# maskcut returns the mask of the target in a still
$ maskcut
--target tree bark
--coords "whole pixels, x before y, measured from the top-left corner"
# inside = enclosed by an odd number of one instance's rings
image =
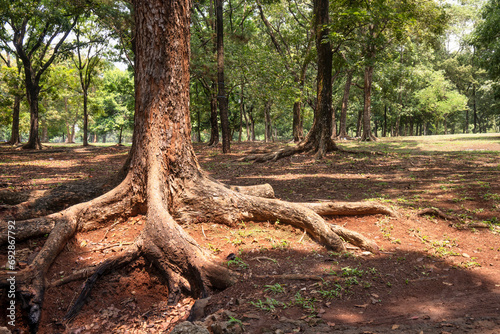
[[[218,125],[217,98],[217,90],[214,82],[212,86],[212,96],[210,102],[211,113],[210,114],[211,131],[210,140],[207,146],[216,146],[219,142],[219,129]]]
[[[16,145],[20,144],[19,123],[20,109],[20,105],[22,97],[18,95],[15,95],[14,100],[13,108],[12,121],[11,133],[11,137],[8,143],[8,144],[12,145]]]
[[[223,153],[230,153],[230,134],[228,112],[228,100],[226,94],[224,74],[224,40],[223,17],[223,0],[216,0],[216,23],[217,45],[217,63],[218,93],[217,98],[219,106],[219,111],[221,120],[222,140],[222,146]]]
[[[40,88],[37,83],[31,85],[27,85],[27,98],[29,103],[30,113],[30,132],[29,136],[28,141],[23,147],[25,149],[42,149],[42,147],[39,136],[39,109],[38,100],[39,96]]]
[[[369,65],[365,67],[364,82],[364,98],[363,121],[363,132],[361,140],[366,141],[374,141],[377,139],[373,135],[371,129],[371,96],[372,92],[373,70],[373,65]]]

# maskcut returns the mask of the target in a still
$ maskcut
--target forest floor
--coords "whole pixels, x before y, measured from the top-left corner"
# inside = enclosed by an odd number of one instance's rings
[[[184,227],[198,242],[215,256],[221,264],[240,272],[243,278],[232,287],[212,296],[199,311],[208,318],[204,322],[215,333],[458,333],[500,334],[500,135],[468,135],[460,136],[406,137],[381,140],[375,143],[341,142],[340,146],[351,150],[380,152],[380,154],[352,154],[337,152],[320,161],[315,161],[312,155],[304,154],[266,164],[253,164],[236,161],[251,152],[272,150],[282,147],[286,143],[232,143],[232,154],[222,155],[219,150],[195,143],[195,149],[202,166],[213,178],[232,185],[272,184],[277,198],[297,202],[334,201],[378,201],[394,208],[400,217],[394,218],[381,215],[342,217],[327,217],[327,221],[347,227],[375,240],[381,249],[380,255],[349,247],[346,253],[333,253],[313,241],[302,231],[277,222],[235,223],[234,227],[203,223]],[[140,259],[135,263],[100,279],[80,314],[69,324],[63,324],[61,319],[81,289],[82,281],[51,287],[46,291],[40,333],[168,333],[175,324],[188,318],[194,299],[185,298],[172,305],[168,303],[168,290],[152,267]],[[0,186],[4,191],[25,192],[48,189],[77,180],[93,178],[98,182],[114,174],[121,166],[127,155],[127,147],[73,147],[55,147],[35,154],[0,147]],[[122,223],[109,222],[108,228],[78,234],[59,256],[47,275],[54,284],[78,269],[99,263],[105,258],[116,254],[137,236],[144,225],[144,217],[139,216]],[[24,266],[45,241],[44,237],[16,244],[18,266]],[[423,208],[437,208],[450,218],[417,214]],[[0,293],[0,309],[5,310],[8,302],[6,291]],[[27,332],[22,320],[18,319],[17,333]],[[0,263],[6,263],[6,245],[0,251]],[[0,326],[6,326],[6,319],[2,314]]]

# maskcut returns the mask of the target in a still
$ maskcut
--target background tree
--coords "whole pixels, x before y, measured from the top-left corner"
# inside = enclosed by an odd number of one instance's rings
[[[21,74],[22,74],[22,68],[17,60],[12,59],[9,53],[4,54],[0,53],[0,58],[3,62],[2,67],[2,80],[5,85],[5,89],[2,89],[3,92],[9,92],[3,98],[2,104],[10,104],[12,117],[11,126],[11,133],[10,138],[7,144],[12,145],[17,145],[21,143],[19,123],[20,117],[21,102],[24,96],[23,81]],[[7,46],[3,49],[9,52]],[[11,101],[11,97],[13,97],[13,101]]]
[[[22,62],[25,74],[25,81],[26,93],[30,108],[30,135],[28,141],[22,148],[41,149],[41,143],[38,135],[39,123],[38,109],[41,77],[57,57],[70,51],[73,47],[64,42],[75,25],[82,9],[68,2],[46,1],[6,1],[2,0],[0,4],[2,10],[0,16],[1,26],[4,31],[0,37],[10,39],[5,44],[13,43],[15,50],[15,54]]]
[[[101,59],[105,44],[108,37],[104,29],[95,23],[97,17],[91,16],[81,18],[75,28],[76,46],[76,54],[73,54],[73,61],[75,66],[78,71],[79,79],[82,92],[83,102],[83,146],[88,146],[88,99],[89,89],[93,82],[94,78],[97,74],[98,69],[101,64]],[[119,144],[121,144],[121,135]]]

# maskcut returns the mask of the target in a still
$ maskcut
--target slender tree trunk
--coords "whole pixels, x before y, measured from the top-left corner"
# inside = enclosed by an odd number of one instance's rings
[[[217,67],[218,89],[218,102],[221,121],[223,153],[230,153],[230,134],[228,112],[228,100],[226,94],[224,74],[224,42],[223,35],[224,37],[223,22],[223,0],[216,0],[216,23],[217,45]]]
[[[384,108],[384,119],[383,132],[382,136],[385,137],[387,136],[387,105],[385,105]]]
[[[38,102],[40,87],[36,86],[27,88],[27,96],[29,104],[30,110],[30,132],[29,136],[28,141],[23,147],[25,149],[41,149],[42,147],[39,136],[39,106]]]
[[[243,114],[245,122],[246,128],[246,133],[247,139],[245,140],[249,141],[251,140],[250,133],[250,126],[249,122],[245,108],[243,108]]]
[[[300,142],[303,138],[303,127],[301,113],[302,106],[302,102],[300,101],[295,101],[293,107],[293,125],[292,123],[294,141],[296,142]]]
[[[238,142],[240,142],[242,141],[243,123],[244,103],[243,84],[242,84],[240,88],[241,88],[240,95],[240,109],[239,122],[240,120],[239,129]]]
[[[358,112],[357,122],[356,127],[356,137],[361,137],[362,128],[363,116],[363,109],[359,109]]]
[[[121,145],[122,144],[122,140],[123,126],[121,126],[120,129],[118,139],[118,145]]]
[[[466,109],[465,122],[464,126],[463,133],[468,133],[469,131],[469,109],[467,105]]]
[[[248,111],[248,115],[250,120],[250,129],[251,135],[250,139],[251,141],[255,141],[256,140],[255,131],[255,121],[253,115],[253,107],[252,105]]]
[[[211,128],[211,133],[210,140],[208,145],[211,146],[216,146],[219,142],[219,129],[218,125],[217,96],[217,89],[215,85],[215,83],[213,83],[212,87],[212,91],[213,93],[210,102],[211,112],[210,116]]]
[[[197,139],[200,144],[202,142],[201,135],[201,108],[197,108]]]
[[[86,88],[84,88],[83,91],[83,146],[88,146],[88,96],[88,92]],[[120,134],[120,144],[121,142],[121,132]]]
[[[272,130],[270,113],[272,101],[267,101],[265,104],[264,108],[265,124],[265,142],[270,142],[272,139]]]
[[[361,140],[368,141],[376,140],[372,133],[371,128],[371,99],[372,89],[373,71],[373,67],[374,66],[370,65],[365,67],[364,84],[364,98],[363,121],[363,132]]]
[[[476,87],[474,83],[473,85],[473,123],[474,121],[473,129],[473,133],[477,133],[478,129],[478,119],[477,114],[476,95]]]

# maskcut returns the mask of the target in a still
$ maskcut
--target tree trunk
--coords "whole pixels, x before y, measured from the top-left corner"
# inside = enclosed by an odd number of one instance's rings
[[[358,111],[356,127],[356,137],[361,137],[362,128],[363,116],[363,111],[364,110],[360,109]]]
[[[118,141],[118,145],[121,145],[122,144],[122,140],[123,126],[121,126],[119,132]]]
[[[387,105],[385,105],[384,108],[384,119],[383,132],[382,137],[386,137],[387,135]]]
[[[473,99],[473,123],[474,121],[473,128],[473,133],[477,133],[478,129],[478,119],[477,114],[476,95],[476,87],[474,83],[473,86],[473,93],[472,91]]]
[[[88,92],[86,88],[84,88],[83,91],[83,146],[88,146],[88,118]],[[121,128],[120,130],[120,144],[121,142]]]
[[[246,127],[246,131],[247,141],[250,141],[251,139],[250,130],[250,126],[249,122],[245,108],[243,108],[243,114],[245,122]]]
[[[304,139],[302,138],[304,137],[303,132],[303,127],[301,113],[302,102],[300,101],[295,101],[294,105],[293,106],[293,132],[294,142],[299,142]]]
[[[377,139],[373,135],[371,129],[371,97],[372,89],[373,71],[373,67],[374,66],[370,65],[365,67],[364,84],[364,98],[363,121],[363,132],[361,140],[366,141],[374,141]]]
[[[271,142],[272,138],[272,129],[270,113],[272,102],[273,101],[267,101],[265,104],[264,108],[265,128],[265,142]]]
[[[337,137],[339,139],[345,139],[348,137],[347,134],[347,114],[348,106],[350,91],[351,85],[352,87],[353,70],[348,70],[347,73],[346,79],[346,83],[344,88],[344,92],[342,102],[341,113],[340,118],[339,133]]]
[[[219,129],[218,125],[217,98],[217,90],[215,84],[216,83],[213,83],[212,88],[212,96],[210,102],[211,113],[210,115],[211,129],[211,133],[210,140],[208,144],[208,146],[216,146],[219,142]]]
[[[37,84],[33,87],[26,87],[27,95],[30,111],[30,132],[29,136],[28,141],[23,147],[25,149],[41,149],[42,147],[39,136],[39,108],[38,101],[40,88]]]
[[[250,121],[250,129],[251,135],[250,139],[251,141],[255,141],[256,140],[255,129],[255,121],[253,115],[253,106],[250,106],[250,109],[248,110],[248,114]]]
[[[216,23],[217,45],[217,67],[218,89],[218,94],[217,96],[221,121],[222,139],[223,153],[230,153],[230,134],[228,112],[228,100],[226,95],[224,73],[224,42],[223,35],[224,37],[223,24],[223,0],[216,0]]]
[[[8,143],[11,145],[16,145],[20,144],[19,126],[20,106],[21,101],[22,97],[18,95],[15,95],[14,100],[12,119],[11,136],[11,137]]]
[[[243,120],[244,106],[244,102],[243,85],[241,85],[240,98],[240,107],[239,122],[240,120],[239,129],[238,142],[241,142],[242,140],[243,126]]]

